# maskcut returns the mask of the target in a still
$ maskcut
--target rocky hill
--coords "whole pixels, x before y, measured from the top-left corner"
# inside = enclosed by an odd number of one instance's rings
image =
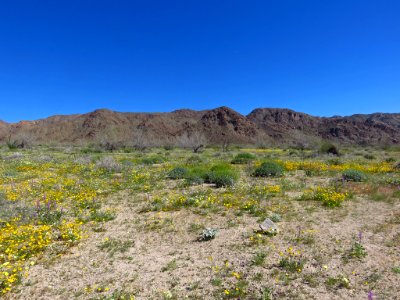
[[[0,141],[4,142],[8,140],[26,140],[30,143],[49,144],[78,144],[95,143],[103,141],[111,141],[129,145],[139,140],[144,141],[149,145],[179,144],[183,137],[199,136],[210,143],[225,143],[250,144],[254,143],[275,144],[304,144],[317,143],[324,139],[339,143],[367,145],[388,144],[400,144],[400,114],[377,113],[368,115],[355,115],[343,117],[336,116],[327,118],[313,116],[287,109],[256,108],[249,115],[245,116],[227,107],[220,107],[212,110],[197,111],[186,109],[179,110],[167,113],[122,113],[104,109],[100,109],[86,114],[66,115],[59,115],[35,121],[23,121],[16,123],[7,123],[0,121]]]

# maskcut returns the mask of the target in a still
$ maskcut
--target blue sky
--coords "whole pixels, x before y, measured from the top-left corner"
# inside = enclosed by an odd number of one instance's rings
[[[55,114],[83,113],[99,108],[107,108],[119,111],[169,111],[180,108],[205,109],[225,105],[245,114],[258,107],[282,107],[322,116],[378,112],[400,112],[400,1],[378,0],[374,1],[274,0],[253,1],[217,0],[164,0],[118,1],[86,0],[0,1],[0,119],[12,122],[46,117]]]

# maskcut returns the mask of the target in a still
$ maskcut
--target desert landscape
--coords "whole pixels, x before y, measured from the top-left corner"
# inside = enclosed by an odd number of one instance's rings
[[[378,114],[367,116],[317,118],[287,110],[256,109],[247,118],[223,106],[214,110],[198,112],[185,110],[164,114],[124,114],[103,110],[84,115],[58,116],[42,120],[3,125],[0,174],[0,291],[3,299],[400,299],[399,281],[400,277],[400,149],[398,145],[399,114]],[[308,131],[307,139],[295,132]],[[378,147],[377,139],[385,141]]]
[[[0,300],[373,300],[400,300],[400,0],[329,1],[161,0],[40,1],[0,1]]]

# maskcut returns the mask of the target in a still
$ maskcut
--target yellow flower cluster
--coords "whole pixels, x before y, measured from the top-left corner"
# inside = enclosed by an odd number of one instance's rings
[[[333,188],[329,187],[316,187],[318,188],[306,190],[301,197],[302,200],[313,200],[320,201],[325,205],[329,207],[336,207],[341,205],[343,201],[344,201],[350,197],[349,193],[345,192],[341,192],[337,191]]]
[[[278,163],[282,164],[287,171],[300,170],[319,172],[330,171],[342,172],[349,169],[353,169],[369,173],[383,173],[394,172],[395,170],[391,164],[386,162],[360,164],[358,163],[346,163],[339,165],[332,165],[325,163],[321,161],[285,161],[279,160]]]
[[[257,198],[261,195],[267,196],[276,194],[282,191],[281,190],[280,186],[275,185],[273,186],[255,186],[248,188],[229,189],[221,192],[217,192],[210,190],[201,193],[189,194],[184,194],[174,191],[158,196],[151,200],[150,206],[152,206],[152,209],[166,211],[176,210],[185,207],[198,207],[202,208],[219,207],[224,207],[227,209],[231,209],[231,208],[248,211],[253,211],[259,207],[261,199]]]
[[[16,217],[15,213],[10,210],[10,217],[0,221],[0,293],[4,294],[10,291],[21,279],[23,275],[27,275],[30,266],[38,255],[42,255],[51,244],[58,243],[70,247],[82,238],[81,220],[87,220],[87,215],[92,214],[92,220],[97,219],[102,220],[106,217],[104,212],[96,213],[97,205],[94,201],[102,194],[119,189],[130,184],[129,178],[123,178],[119,181],[113,180],[102,171],[97,169],[94,164],[82,165],[66,161],[62,163],[32,163],[27,160],[22,162],[3,162],[0,172],[0,192],[6,201],[10,201],[10,205],[15,202],[21,203],[30,210],[23,215]],[[148,178],[148,176],[141,174],[142,178]]]

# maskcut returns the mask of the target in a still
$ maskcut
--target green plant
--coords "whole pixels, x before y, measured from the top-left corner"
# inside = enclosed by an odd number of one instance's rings
[[[91,221],[100,222],[110,221],[114,219],[115,219],[116,216],[114,212],[110,211],[102,211],[95,209],[90,212],[90,219]]]
[[[281,216],[281,215],[276,213],[272,213],[270,217],[270,219],[274,222],[280,222],[282,217]]]
[[[122,253],[126,252],[134,245],[134,241],[130,240],[122,241],[117,239],[111,238],[106,238],[98,247],[99,249],[104,250],[109,253],[110,256],[112,256],[116,253]]]
[[[188,158],[187,157],[186,164],[189,165],[197,165],[203,163],[203,159],[198,155],[193,155]]]
[[[347,181],[360,182],[365,181],[367,178],[366,174],[361,171],[352,169],[348,169],[343,172],[342,175],[343,180]]]
[[[366,257],[367,255],[367,253],[364,247],[360,242],[356,241],[355,241],[352,246],[352,247],[347,255],[347,258],[356,258],[360,259]]]
[[[150,157],[147,157],[142,159],[142,163],[146,165],[159,164],[164,162],[166,160],[163,157],[159,156],[154,156]]]
[[[210,183],[214,183],[218,189],[220,187],[225,187],[234,185],[237,180],[238,180],[239,176],[238,172],[228,165],[217,165],[213,167],[212,167],[210,171],[209,172],[205,174],[205,181]]]
[[[199,238],[200,241],[208,241],[214,239],[216,236],[218,231],[216,230],[218,229],[209,228],[207,228],[203,230]]]
[[[400,267],[393,267],[392,270],[394,273],[399,274],[400,274]]]
[[[376,157],[374,155],[370,154],[366,154],[365,153],[364,158],[370,160],[376,159]]]
[[[350,282],[345,276],[341,275],[340,275],[336,277],[328,277],[325,283],[328,288],[338,287],[336,288],[350,288]]]
[[[304,266],[304,262],[302,259],[298,259],[293,257],[283,257],[279,262],[279,267],[287,271],[292,272],[301,272]]]
[[[257,253],[256,253],[251,261],[251,265],[260,266],[264,264],[265,260],[266,256],[267,258],[267,253],[263,252],[259,252]]]
[[[320,152],[324,154],[328,154],[340,156],[338,155],[340,154],[338,148],[333,144],[328,142],[324,142],[320,147]]]
[[[49,225],[53,224],[58,223],[60,222],[63,215],[63,211],[61,210],[52,209],[50,206],[42,207],[38,206],[36,210],[35,214],[41,224],[45,224]]]
[[[253,172],[253,176],[258,177],[279,177],[283,175],[284,171],[283,167],[279,164],[275,162],[271,161],[267,162],[265,162]]]
[[[174,259],[169,262],[168,262],[166,266],[162,267],[161,271],[163,272],[170,271],[177,269],[178,266],[177,265],[176,259]]]
[[[176,167],[170,171],[167,176],[168,178],[173,179],[181,179],[186,178],[184,177],[188,174],[189,170],[183,167]]]
[[[272,300],[272,292],[270,288],[265,287],[263,290],[262,296],[261,300]]]
[[[256,158],[255,155],[254,155],[250,153],[240,153],[236,155],[231,162],[233,164],[245,164],[255,159]]]

